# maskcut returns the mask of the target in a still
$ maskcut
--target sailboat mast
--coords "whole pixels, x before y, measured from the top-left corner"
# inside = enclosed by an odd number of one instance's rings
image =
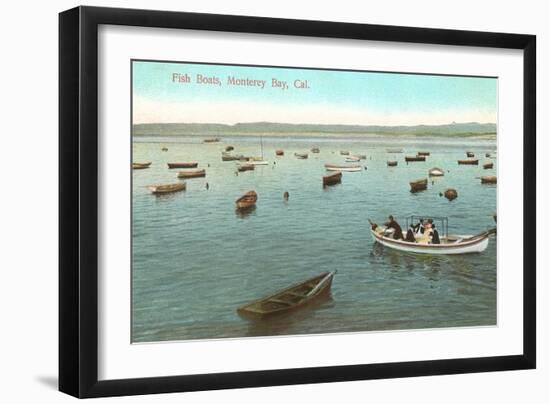
[[[261,148],[261,157],[263,161],[263,138],[264,137],[260,136]]]

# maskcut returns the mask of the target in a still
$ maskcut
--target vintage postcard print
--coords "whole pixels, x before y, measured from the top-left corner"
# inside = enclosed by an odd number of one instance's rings
[[[422,74],[132,60],[131,64],[132,146],[132,343],[245,337],[491,326],[496,325],[497,119],[497,78]]]

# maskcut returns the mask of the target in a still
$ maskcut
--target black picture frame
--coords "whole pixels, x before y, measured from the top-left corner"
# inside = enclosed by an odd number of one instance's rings
[[[175,12],[85,7],[76,7],[59,15],[59,251],[59,391],[81,398],[283,385],[495,371],[536,368],[536,227],[536,36],[528,35],[450,30],[299,20]],[[523,234],[523,353],[519,355],[473,358],[290,369],[98,381],[98,112],[98,27],[102,24],[163,28],[184,29],[380,41],[518,49],[523,51],[523,137],[524,153],[523,180],[524,223],[530,228]]]

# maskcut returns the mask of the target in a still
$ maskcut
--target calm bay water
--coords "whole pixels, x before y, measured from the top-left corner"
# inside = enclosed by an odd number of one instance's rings
[[[367,218],[381,224],[392,213],[403,226],[408,215],[448,216],[451,233],[474,234],[494,226],[492,215],[496,210],[496,185],[480,185],[479,175],[496,175],[496,160],[494,170],[483,170],[484,154],[497,150],[494,140],[465,139],[439,140],[431,139],[343,138],[282,138],[262,136],[264,157],[270,164],[235,176],[237,161],[221,162],[221,153],[227,145],[233,145],[235,154],[260,156],[260,137],[224,137],[221,143],[204,144],[201,137],[135,137],[133,145],[133,162],[153,161],[149,169],[133,171],[133,213],[132,336],[134,342],[297,334],[491,325],[496,324],[496,239],[492,237],[486,251],[480,254],[453,256],[424,256],[394,251],[373,243]],[[266,321],[250,321],[239,317],[235,310],[241,305],[322,272],[337,270],[329,298],[290,314]],[[166,162],[198,161],[208,174],[205,178],[187,179],[187,191],[163,196],[151,196],[145,185],[178,182],[176,170],[168,170]],[[368,156],[361,162],[368,170],[343,174],[342,184],[323,189],[321,178],[325,174],[324,163],[344,163],[340,149]],[[443,178],[435,178],[426,191],[415,194],[409,193],[409,181],[427,177],[427,170],[438,166],[448,171]],[[245,215],[236,214],[234,200],[253,188],[259,195],[256,209]],[[418,150],[432,152],[425,162],[404,164],[404,156],[416,154]],[[466,150],[475,152],[480,166],[457,166],[457,159],[464,159]],[[459,198],[450,202],[438,194],[450,186],[458,190]],[[310,152],[307,161],[294,158],[294,152]],[[387,148],[403,148],[403,154],[388,154]],[[386,160],[399,160],[398,167],[387,168]],[[285,157],[275,157],[275,149],[285,149]],[[308,151],[315,146],[321,148],[318,155]],[[288,203],[283,200],[285,190],[291,194]]]

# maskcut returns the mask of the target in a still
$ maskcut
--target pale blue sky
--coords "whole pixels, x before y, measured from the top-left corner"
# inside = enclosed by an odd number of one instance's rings
[[[437,124],[454,122],[496,122],[497,106],[497,79],[409,74],[335,71],[319,70],[152,62],[133,61],[134,123],[157,122],[197,122],[228,123],[265,121],[299,123],[384,124],[390,125],[405,124]],[[240,79],[266,80],[265,88],[227,85],[230,76]],[[219,78],[221,85],[196,84],[196,74]],[[186,74],[191,78],[191,83],[178,83],[173,81],[173,73]],[[286,91],[271,86],[274,78],[280,81],[286,81],[289,87]],[[309,89],[296,89],[293,84],[295,80],[307,80]]]

